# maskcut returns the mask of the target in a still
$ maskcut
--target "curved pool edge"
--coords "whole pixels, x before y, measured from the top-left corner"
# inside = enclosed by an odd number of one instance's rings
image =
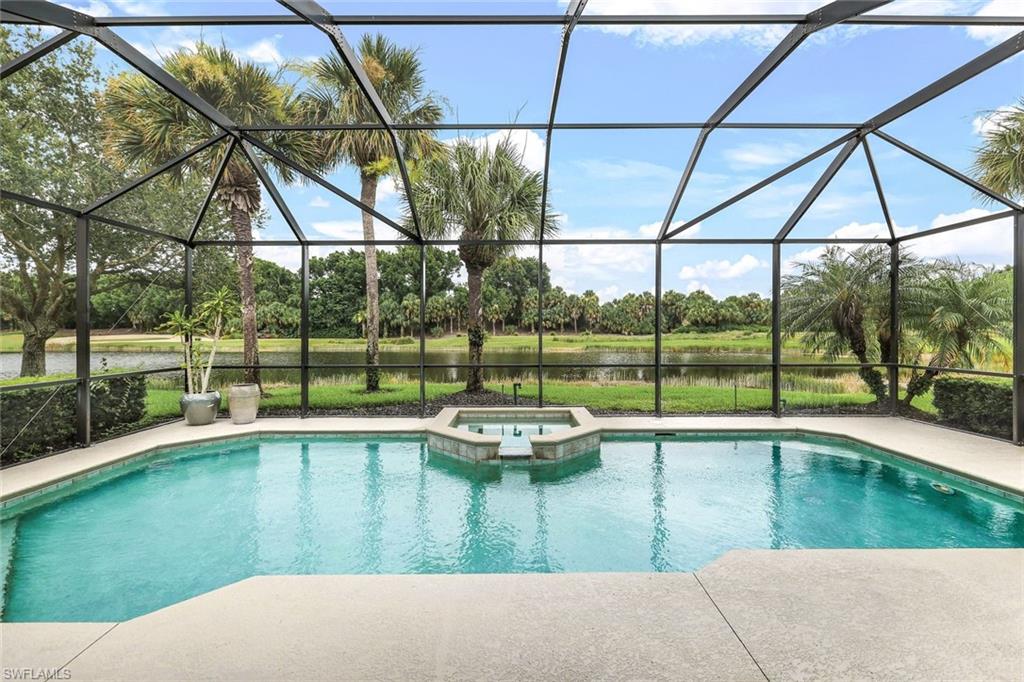
[[[2,623],[6,666],[68,670],[72,679],[141,679],[329,677],[362,677],[370,670],[383,677],[426,678],[424,671],[484,677],[499,670],[511,677],[543,677],[558,669],[586,677],[704,678],[725,675],[733,679],[775,679],[799,676],[827,679],[840,669],[848,677],[1020,679],[1024,650],[1019,634],[1024,549],[801,550],[732,550],[694,573],[577,573],[543,574],[254,576],[120,623]],[[514,620],[497,645],[490,624],[496,611]]]
[[[594,417],[594,421],[603,433],[622,434],[678,433],[682,434],[754,432],[804,434],[838,438],[875,448],[898,458],[945,473],[1017,498],[1024,496],[1024,448],[986,438],[896,417],[694,417]],[[176,447],[270,435],[297,435],[394,436],[404,434],[422,436],[433,420],[413,418],[368,418],[331,417],[310,419],[292,418],[265,418],[248,425],[235,425],[225,418],[203,427],[189,427],[180,421],[6,468],[0,476],[0,507],[6,507],[32,495],[48,493],[92,475],[126,465],[136,459]]]

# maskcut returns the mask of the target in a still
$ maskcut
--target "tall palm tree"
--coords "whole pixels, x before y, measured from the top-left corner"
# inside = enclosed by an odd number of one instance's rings
[[[416,50],[395,45],[384,36],[367,34],[361,38],[358,48],[361,64],[393,121],[399,124],[431,124],[439,122],[443,115],[442,100],[425,89],[423,70]],[[310,84],[299,100],[310,123],[343,124],[380,122],[347,66],[338,55],[333,54],[297,68]],[[327,169],[345,163],[358,167],[360,175],[360,200],[367,205],[374,208],[380,177],[393,173],[395,166],[395,151],[390,137],[385,130],[360,130],[328,133],[318,138],[321,165]],[[373,216],[363,211],[362,226],[365,245],[367,360],[366,391],[379,390],[379,327],[380,323],[378,271]],[[408,162],[430,153],[437,145],[432,131],[405,130],[398,133]]]
[[[466,391],[483,390],[482,358],[485,332],[482,322],[482,282],[484,271],[500,257],[512,253],[514,248],[506,245],[473,243],[482,241],[531,239],[537,236],[541,213],[543,181],[541,172],[528,170],[523,162],[522,154],[507,135],[492,146],[465,139],[457,140],[423,162],[413,188],[413,195],[425,235],[430,238],[456,238],[460,241],[459,254],[468,274],[467,329],[470,367]],[[556,217],[545,205],[544,234],[549,237],[557,232]]]
[[[921,344],[918,356],[927,348],[931,355],[927,369],[922,372],[915,370],[909,380],[903,401],[908,406],[916,396],[927,393],[941,368],[955,367],[970,368],[989,361],[1008,361],[1006,340],[1012,336],[1012,288],[996,273],[989,271],[979,272],[978,267],[956,262],[940,262],[931,264],[905,301],[902,314],[905,324],[918,331]]]
[[[104,118],[106,151],[115,164],[126,167],[136,166],[149,167],[165,162],[219,132],[218,128],[139,72],[124,72],[109,81],[101,103]],[[166,56],[163,67],[189,89],[240,125],[280,124],[297,120],[298,111],[292,89],[281,81],[278,74],[242,59],[225,47],[199,43],[191,50],[182,49]],[[251,242],[253,238],[253,221],[261,209],[260,183],[254,169],[240,152],[235,152],[230,159],[215,195],[227,213],[234,237],[238,242]],[[246,382],[260,383],[255,289],[253,278],[253,249],[244,243],[236,247]],[[272,134],[266,138],[269,143],[298,161],[309,159],[312,145],[295,136]],[[218,154],[192,156],[191,164],[208,163],[209,167],[196,169],[213,177],[222,158],[223,150]],[[287,183],[295,178],[288,167],[267,159]]]
[[[975,150],[975,160],[973,168],[976,179],[987,187],[1010,197],[1024,197],[1024,97],[1006,111],[1006,113],[990,114],[991,129],[985,133],[982,145]]]
[[[796,263],[796,272],[784,277],[782,284],[783,303],[781,321],[787,336],[792,337],[802,333],[802,344],[810,351],[823,354],[831,361],[851,352],[859,363],[867,363],[878,357],[878,332],[888,318],[889,250],[883,246],[868,246],[849,251],[833,246],[825,250],[819,260]],[[859,375],[880,403],[886,398],[887,390],[883,374],[873,367],[860,367]]]

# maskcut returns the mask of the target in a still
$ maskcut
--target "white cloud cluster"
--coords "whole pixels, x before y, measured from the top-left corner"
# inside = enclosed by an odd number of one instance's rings
[[[986,137],[993,134],[998,131],[1007,117],[1014,111],[1014,107],[1010,105],[1004,105],[996,109],[982,114],[976,117],[972,121],[972,127],[975,134],[982,137]]]
[[[767,267],[767,263],[750,254],[745,254],[734,262],[726,259],[708,260],[696,265],[687,265],[682,267],[678,274],[679,278],[683,280],[706,279],[713,279],[726,280],[741,277],[756,269]]]
[[[545,141],[538,133],[532,130],[518,130],[504,129],[482,136],[475,136],[467,135],[449,139],[447,144],[452,144],[458,141],[469,141],[481,148],[486,147],[493,148],[504,139],[508,138],[522,156],[523,166],[532,171],[539,172],[543,171],[545,153]]]
[[[1012,256],[1012,219],[1006,217],[903,242],[903,247],[911,254],[927,260],[954,259],[1000,266],[1010,264]],[[869,223],[863,224],[854,222],[840,228],[827,237],[832,238],[844,238],[859,239],[885,237],[889,234],[886,225],[879,223]],[[980,208],[972,208],[955,214],[938,214],[925,229],[931,229],[992,214],[994,212]],[[782,272],[787,273],[794,271],[796,263],[815,261],[821,257],[826,247],[820,246],[798,252],[784,262]],[[897,237],[924,231],[917,226],[904,227],[894,224],[894,231]],[[856,249],[857,244],[839,246],[848,250]]]
[[[586,15],[662,14],[699,15],[730,14],[805,14],[826,4],[828,0],[601,0],[588,3]],[[712,26],[660,25],[636,25],[584,26],[584,28],[631,37],[640,45],[663,46],[690,46],[715,41],[738,40],[760,49],[773,49],[791,28],[784,25],[716,25]],[[942,15],[968,13],[963,4],[950,0],[898,0],[868,13],[895,15]],[[966,36],[993,45],[1015,34],[1020,28],[1009,26],[973,26],[965,28]],[[972,13],[981,16],[1018,16],[1022,15],[1021,0],[990,0]],[[851,25],[832,31],[828,37],[834,39],[837,35],[852,36],[867,30],[885,30],[878,27]],[[818,34],[816,40],[825,40],[822,34]],[[569,0],[559,0],[564,7]]]
[[[1006,40],[1020,31],[1018,26],[969,26],[966,33],[972,38],[982,41],[988,45],[994,45]],[[978,10],[975,14],[979,16],[1021,16],[1024,12],[1024,5],[1018,0],[992,0]]]
[[[731,168],[741,170],[760,168],[766,166],[781,166],[803,157],[808,152],[803,146],[792,143],[764,143],[754,142],[735,146],[724,151],[723,155]]]
[[[315,195],[310,201],[308,205],[312,208],[329,208],[331,205],[331,203],[319,195]]]

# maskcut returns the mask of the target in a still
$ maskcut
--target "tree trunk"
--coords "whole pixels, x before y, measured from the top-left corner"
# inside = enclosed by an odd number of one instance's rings
[[[475,266],[467,266],[468,286],[467,335],[468,339],[470,368],[468,374],[466,390],[471,392],[483,390],[483,382],[482,357],[484,341],[484,332],[481,319],[481,308],[482,304],[481,295],[483,270]]]
[[[888,392],[885,377],[874,367],[862,367],[857,371],[860,377],[868,387],[880,405],[885,401]],[[868,363],[866,337],[863,330],[862,319],[858,319],[850,339],[852,352],[860,363]]]
[[[262,387],[260,374],[256,309],[256,299],[253,276],[253,248],[247,243],[241,243],[236,248],[236,258],[238,269],[241,310],[241,322],[243,341],[243,364],[248,366],[243,370],[244,382],[258,384],[262,393]],[[235,237],[239,242],[251,242],[253,237],[250,216],[242,207],[230,205],[230,217]]]
[[[58,327],[50,320],[36,320],[31,322],[26,321],[22,323],[23,340],[20,377],[34,377],[45,376],[46,372],[45,367],[46,354],[45,345],[48,339],[56,333]]]
[[[573,318],[573,324],[574,334],[578,334],[578,323],[576,318]]]
[[[371,392],[379,391],[380,383],[379,356],[379,283],[376,246],[373,242],[374,238],[373,216],[364,210],[362,214],[363,239],[367,241],[365,247],[366,312],[366,337],[367,341],[366,354],[366,391]],[[376,176],[363,173],[361,177],[361,202],[374,208],[378,181]]]
[[[907,388],[902,400],[904,407],[909,407],[913,399],[928,392],[931,388],[935,378],[939,373],[938,368],[925,370],[923,374],[918,374],[916,370],[912,373],[911,377],[908,381]]]

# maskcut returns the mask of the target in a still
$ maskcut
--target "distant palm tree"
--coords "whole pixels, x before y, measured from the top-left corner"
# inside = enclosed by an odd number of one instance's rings
[[[905,297],[902,312],[904,324],[913,328],[920,334],[922,347],[918,354],[927,349],[931,356],[928,362],[929,369],[911,375],[904,398],[908,406],[915,397],[927,393],[941,368],[954,367],[969,368],[994,360],[1008,361],[1007,340],[1012,334],[1012,288],[993,271],[979,272],[978,267],[955,262],[939,262],[930,265],[922,275],[923,279],[913,288],[913,295]]]
[[[784,277],[782,284],[783,303],[781,321],[785,334],[791,338],[802,333],[802,343],[806,349],[833,360],[851,352],[859,363],[869,363],[877,353],[877,328],[887,316],[890,250],[883,246],[868,246],[849,251],[833,246],[825,250],[819,260],[796,263],[796,273]],[[886,383],[881,372],[871,367],[860,367],[859,375],[880,403],[887,395]]]
[[[992,112],[989,119],[992,128],[985,133],[982,145],[975,150],[976,157],[973,168],[976,179],[984,185],[1002,194],[1015,198],[1024,197],[1024,97],[1016,104],[1010,106],[1007,112]]]
[[[106,146],[112,161],[122,167],[140,166],[146,168],[165,162],[219,132],[218,128],[141,73],[125,72],[111,78],[102,97]],[[240,59],[226,47],[200,43],[190,50],[183,49],[172,53],[163,60],[164,68],[200,97],[240,125],[280,124],[297,121],[297,113],[292,90],[275,74],[262,67]],[[260,184],[253,168],[241,153],[234,153],[215,194],[228,213],[235,240],[251,243],[253,237],[252,225],[261,208]],[[245,381],[259,384],[259,363],[252,247],[246,243],[235,246],[239,281]],[[299,161],[309,157],[310,146],[298,137],[271,133],[266,141]],[[209,167],[200,169],[212,178],[223,154],[193,156],[192,165],[204,158]],[[294,178],[289,167],[267,159],[287,183]]]
[[[443,115],[443,102],[425,89],[422,67],[416,50],[395,45],[384,36],[367,34],[361,38],[358,49],[362,66],[394,122],[400,124],[431,124],[439,122]],[[300,99],[309,122],[333,124],[379,123],[379,119],[348,68],[338,55],[332,53],[298,69],[309,80],[309,86]],[[361,185],[360,200],[367,205],[374,208],[380,178],[395,171],[395,150],[386,130],[331,131],[318,137],[321,165],[329,169],[345,162],[359,168]],[[367,366],[366,391],[379,390],[379,327],[380,323],[379,280],[373,218],[371,214],[362,212],[362,224],[365,250]],[[434,134],[424,130],[405,130],[398,133],[408,162],[430,153],[437,145]]]
[[[413,194],[426,237],[437,239],[454,237],[460,240],[459,254],[468,272],[467,330],[470,366],[466,391],[479,391],[483,389],[482,357],[485,333],[482,322],[482,280],[484,272],[499,257],[510,254],[514,248],[507,245],[471,243],[492,240],[523,240],[537,237],[541,214],[543,180],[540,172],[530,170],[524,165],[522,154],[507,135],[493,146],[463,139],[445,147],[421,165]],[[544,234],[549,237],[557,232],[556,217],[545,205]]]

